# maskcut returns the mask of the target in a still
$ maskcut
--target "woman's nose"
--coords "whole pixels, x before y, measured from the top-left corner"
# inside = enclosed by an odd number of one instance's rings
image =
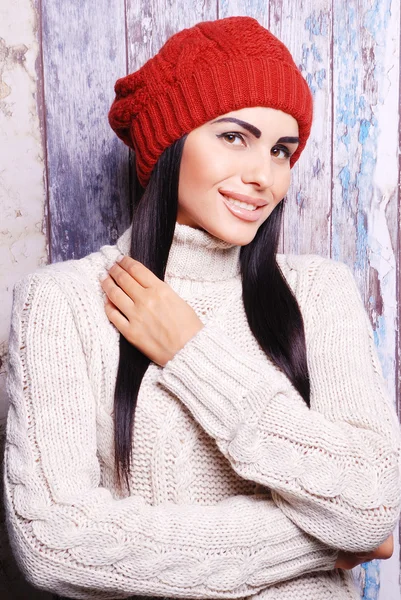
[[[264,189],[270,187],[274,184],[274,168],[270,154],[268,157],[258,153],[249,158],[244,165],[242,179],[244,183],[251,184],[259,187],[257,188]]]

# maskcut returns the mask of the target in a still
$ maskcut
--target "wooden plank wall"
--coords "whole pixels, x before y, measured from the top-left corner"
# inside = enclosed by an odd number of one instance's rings
[[[315,120],[309,145],[294,170],[292,189],[288,196],[281,246],[285,252],[313,252],[345,261],[353,269],[374,329],[378,350],[394,401],[399,398],[400,348],[397,326],[400,316],[397,292],[400,288],[400,238],[399,157],[400,1],[395,0],[196,0],[191,3],[184,0],[97,0],[96,4],[72,0],[37,1],[37,12],[43,60],[37,63],[38,92],[43,92],[44,106],[43,119],[48,225],[47,236],[51,261],[77,258],[114,240],[128,226],[130,218],[129,160],[127,151],[108,128],[107,113],[114,95],[113,86],[117,78],[140,67],[170,35],[199,21],[235,15],[253,16],[285,42],[303,72],[314,94]],[[399,571],[399,542],[392,561],[370,564],[359,572],[362,597],[384,600],[400,600]]]
[[[113,89],[116,78],[126,72],[125,18],[123,0],[97,0],[95,11],[92,2],[60,1],[42,2],[42,24],[46,143],[50,238],[50,256],[52,262],[80,257],[103,244],[115,241],[122,226],[129,223],[128,180],[128,152],[112,133],[107,120],[107,113],[114,95]]]

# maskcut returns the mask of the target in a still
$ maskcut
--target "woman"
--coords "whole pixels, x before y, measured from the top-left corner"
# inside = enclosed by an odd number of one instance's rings
[[[51,265],[23,279],[16,288],[11,338],[10,399],[6,461],[6,494],[9,531],[15,554],[27,578],[38,586],[72,598],[120,598],[146,596],[177,598],[358,598],[349,569],[364,560],[391,555],[391,534],[400,512],[400,438],[397,418],[385,392],[370,326],[349,270],[343,265],[315,256],[276,256],[283,200],[289,187],[291,170],[309,137],[312,115],[312,96],[286,47],[252,18],[237,17],[199,24],[175,35],[139,71],[118,81],[109,119],[112,127],[136,152],[137,175],[143,191],[135,205],[133,224],[116,243],[80,260]]]

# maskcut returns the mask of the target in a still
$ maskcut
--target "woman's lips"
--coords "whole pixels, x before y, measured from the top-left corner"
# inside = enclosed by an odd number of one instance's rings
[[[223,195],[233,199],[251,204],[257,207],[261,207],[266,205],[268,203],[266,199],[253,197],[244,194],[229,190],[219,189],[219,192]]]
[[[252,211],[242,208],[229,202],[229,197],[224,195],[223,193],[219,192],[222,197],[224,203],[230,212],[235,216],[243,220],[252,222],[257,221],[260,217],[263,211],[263,207],[259,207]]]

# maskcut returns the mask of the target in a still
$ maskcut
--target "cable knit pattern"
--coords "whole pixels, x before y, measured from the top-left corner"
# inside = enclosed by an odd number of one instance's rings
[[[264,356],[249,329],[242,304],[238,248],[212,238],[209,234],[177,225],[165,279],[195,310],[206,326],[163,368],[151,363],[139,393],[135,422],[131,497],[115,488],[113,468],[113,396],[118,363],[118,333],[105,316],[99,277],[120,255],[128,253],[130,232],[126,231],[114,246],[108,246],[82,259],[48,266],[19,281],[15,289],[10,345],[9,410],[5,464],[5,494],[10,538],[21,569],[33,584],[71,598],[117,598],[159,596],[171,598],[237,598],[317,600],[358,598],[350,573],[333,570],[339,548],[362,551],[378,546],[389,534],[398,518],[400,503],[400,434],[395,412],[386,396],[368,322],[349,271],[342,265],[313,256],[279,256],[279,263],[300,304],[305,320],[313,404],[310,411],[279,370]]]

